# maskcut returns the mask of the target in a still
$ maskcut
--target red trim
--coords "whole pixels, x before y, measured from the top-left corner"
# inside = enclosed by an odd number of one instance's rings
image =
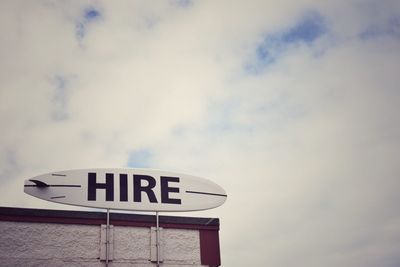
[[[72,218],[50,217],[46,217],[24,216],[14,216],[0,215],[0,221],[5,221],[24,222],[45,223],[50,223],[71,224],[75,224],[94,225],[98,225],[107,223],[103,220],[99,219],[86,219]]]
[[[216,267],[221,265],[220,252],[219,240],[219,236],[218,231],[208,230],[200,230],[200,243],[201,263],[202,265],[206,265],[212,267]]]
[[[55,217],[46,217],[26,216],[0,215],[0,221],[30,222],[41,223],[49,223],[70,224],[93,225],[97,225],[106,224],[106,220],[89,218],[77,218]],[[220,226],[210,225],[181,224],[167,223],[160,223],[160,227],[168,228],[183,229],[189,229],[200,230],[204,229],[211,230],[218,230]],[[140,222],[120,220],[112,220],[109,222],[113,225],[120,226],[145,227],[150,227],[155,226],[155,222]]]

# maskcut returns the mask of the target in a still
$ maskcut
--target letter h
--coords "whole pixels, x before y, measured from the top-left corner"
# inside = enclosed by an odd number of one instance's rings
[[[106,191],[106,201],[114,201],[114,174],[112,173],[106,173],[106,182],[104,183],[97,183],[96,180],[96,173],[88,173],[88,201],[96,201],[96,193],[97,189],[105,189]]]

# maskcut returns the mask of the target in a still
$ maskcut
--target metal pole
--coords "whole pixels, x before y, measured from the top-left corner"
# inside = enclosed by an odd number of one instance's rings
[[[160,212],[156,211],[156,241],[157,257],[157,267],[161,266],[160,265],[159,256],[160,256],[160,252],[159,235],[159,213]]]
[[[107,209],[107,217],[106,234],[106,266],[108,266],[109,258],[109,209]]]

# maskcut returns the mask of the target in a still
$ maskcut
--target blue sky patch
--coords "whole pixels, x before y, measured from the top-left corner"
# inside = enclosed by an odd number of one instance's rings
[[[97,10],[93,8],[89,8],[85,10],[84,18],[88,21],[93,20],[100,17],[101,15],[101,13]]]
[[[193,4],[192,0],[175,0],[173,2],[169,2],[173,5],[181,8],[188,8]]]
[[[324,18],[319,14],[315,12],[309,12],[304,16],[293,26],[283,30],[282,32],[270,33],[266,34],[262,42],[257,45],[255,51],[255,60],[252,62],[245,65],[246,72],[256,74],[262,71],[267,66],[276,62],[278,57],[282,55],[290,46],[300,44],[312,45],[317,39],[327,33],[327,27]]]
[[[85,25],[81,22],[77,22],[76,25],[75,29],[76,35],[78,39],[82,39],[85,35]]]
[[[388,20],[381,24],[374,24],[370,25],[360,34],[360,38],[363,40],[367,40],[387,36],[396,37],[394,38],[400,39],[400,16],[393,16],[388,19]]]
[[[270,50],[270,47],[267,45],[259,45],[256,49],[256,53],[257,59],[258,59],[265,62],[272,63],[274,58]]]
[[[324,20],[320,14],[314,13],[310,13],[303,18],[299,23],[287,31],[283,33],[281,38],[282,42],[287,43],[293,43],[300,42],[311,43],[326,32],[326,26]]]
[[[97,9],[93,7],[88,7],[83,11],[83,15],[82,18],[78,19],[76,23],[75,24],[75,31],[76,35],[79,40],[83,39],[87,33],[87,30],[88,24],[96,21],[100,19],[102,16],[101,12]]]
[[[52,83],[54,84],[53,105],[53,111],[52,116],[54,120],[59,121],[67,119],[68,117],[67,107],[68,81],[64,76],[60,75],[56,75],[53,79]]]
[[[130,153],[128,159],[127,166],[133,168],[146,168],[151,167],[151,163],[152,159],[153,156],[151,151],[147,149],[140,149],[142,150],[137,150]]]

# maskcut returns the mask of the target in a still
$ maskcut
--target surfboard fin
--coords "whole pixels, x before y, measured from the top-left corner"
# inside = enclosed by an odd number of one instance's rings
[[[49,187],[49,185],[44,182],[37,180],[31,179],[28,181],[34,182],[37,187],[42,188]]]

